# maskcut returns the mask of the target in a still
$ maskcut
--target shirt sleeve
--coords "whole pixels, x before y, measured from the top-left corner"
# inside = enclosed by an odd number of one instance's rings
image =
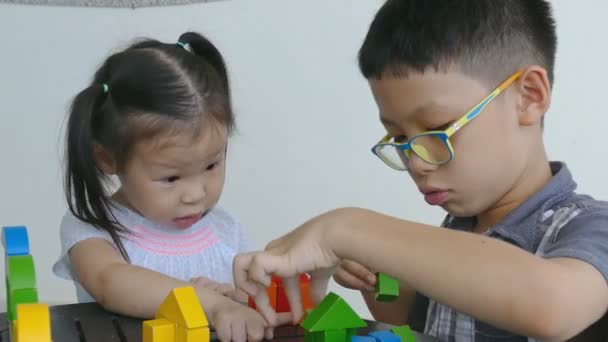
[[[105,231],[98,229],[93,226],[78,219],[69,210],[64,216],[60,225],[60,236],[61,250],[60,255],[57,261],[53,266],[53,270],[54,274],[61,278],[69,280],[75,280],[68,254],[71,248],[81,241],[92,239],[103,239],[109,242],[114,246],[116,246],[110,235]]]
[[[547,244],[543,251],[544,258],[574,258],[588,263],[596,268],[604,277],[608,282],[608,211],[599,209],[581,213],[569,221],[558,230]]]

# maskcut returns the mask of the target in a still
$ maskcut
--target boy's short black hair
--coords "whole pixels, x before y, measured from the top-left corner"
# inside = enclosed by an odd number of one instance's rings
[[[494,84],[501,81],[521,67],[533,64],[545,67],[552,85],[557,41],[556,30],[550,4],[544,0],[388,0],[377,13],[373,21],[359,53],[359,67],[365,78],[381,78],[385,71],[400,76],[404,76],[413,71],[423,72],[431,67],[435,70],[441,70],[454,65],[460,68],[466,74]]]

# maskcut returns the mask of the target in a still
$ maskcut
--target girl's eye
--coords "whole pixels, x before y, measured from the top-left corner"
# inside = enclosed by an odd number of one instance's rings
[[[212,163],[214,164],[209,164],[211,165],[207,166],[206,170],[209,171],[213,170],[216,167],[217,163]]]

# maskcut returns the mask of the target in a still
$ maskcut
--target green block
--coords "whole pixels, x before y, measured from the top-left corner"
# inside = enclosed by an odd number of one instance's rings
[[[357,329],[358,328],[366,327],[367,325],[343,299],[334,293],[330,292],[313,311],[308,314],[306,318],[300,325],[308,332],[315,332],[335,330]]]
[[[33,259],[31,255],[22,255],[18,256],[9,256],[7,264],[7,277],[8,285],[11,290],[20,289],[27,289],[36,288],[36,277]]]
[[[391,331],[400,337],[402,342],[413,342],[417,341],[412,331],[408,325],[405,325],[391,329]]]
[[[17,313],[16,309],[18,304],[30,304],[38,302],[38,298],[37,289],[33,288],[29,289],[18,289],[12,290],[7,303],[8,313],[8,317],[11,322],[17,319]]]
[[[305,334],[305,342],[317,342],[317,337],[319,333],[317,332],[310,332],[306,331]]]
[[[386,302],[390,302],[398,299],[400,286],[397,280],[381,272],[377,273],[377,277],[375,298],[377,301]]]
[[[346,330],[329,330],[321,333],[322,338],[320,342],[341,342],[350,341],[346,339],[347,334]]]

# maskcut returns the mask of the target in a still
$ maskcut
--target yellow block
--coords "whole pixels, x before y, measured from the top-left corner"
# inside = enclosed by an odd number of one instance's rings
[[[188,329],[181,327],[177,327],[177,337],[175,342],[210,342],[210,331],[208,327]]]
[[[143,338],[143,342],[175,342],[175,324],[165,319],[158,319],[154,320],[148,320],[143,322],[143,330],[142,334]]]
[[[193,287],[189,286],[188,287],[176,288],[172,290],[160,307],[156,314],[155,318],[164,318],[176,324],[180,327],[191,329],[195,328],[208,327],[208,321],[194,289]]]
[[[17,321],[15,320],[11,321],[8,323],[11,324],[11,336],[13,336],[13,342],[18,342],[17,325]]]
[[[49,308],[47,304],[19,304],[17,307],[17,315],[18,319],[14,331],[15,341],[22,342],[51,342],[51,329]]]

